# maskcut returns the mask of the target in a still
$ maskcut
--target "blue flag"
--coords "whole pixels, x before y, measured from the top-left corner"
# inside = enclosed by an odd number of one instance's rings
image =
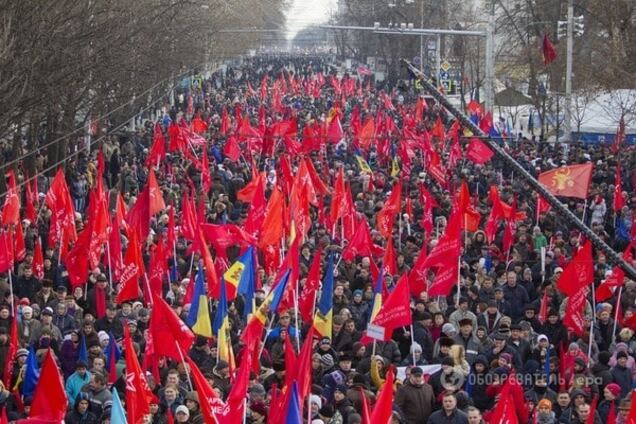
[[[127,424],[126,414],[125,413],[117,391],[114,387],[112,390],[112,405],[110,419],[111,424]]]
[[[30,346],[29,351],[26,363],[26,369],[23,382],[22,389],[22,393],[24,397],[32,396],[34,392],[40,376],[40,371],[36,357],[35,351]]]
[[[297,382],[294,381],[290,395],[291,396],[289,400],[287,409],[286,414],[286,418],[285,420],[286,424],[303,424],[303,420],[301,415],[298,390],[297,386]]]
[[[84,335],[82,334],[81,336],[78,361],[82,361],[84,362],[88,365],[88,355],[86,343]]]

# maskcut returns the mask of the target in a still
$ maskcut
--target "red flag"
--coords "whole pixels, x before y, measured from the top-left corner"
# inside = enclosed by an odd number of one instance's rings
[[[73,204],[67,184],[62,169],[60,168],[50,186],[47,194],[45,200],[47,207],[52,211],[50,226],[48,245],[55,246],[58,242],[62,243],[60,247],[61,252],[66,253],[66,244],[77,239],[75,224],[75,213]]]
[[[138,279],[144,272],[140,249],[135,232],[131,233],[128,246],[124,260],[124,265],[120,280],[119,291],[116,297],[116,302],[120,304],[127,300],[137,299],[139,296],[139,284]]]
[[[381,254],[384,250],[372,243],[369,227],[366,218],[362,217],[352,238],[347,246],[343,250],[342,257],[346,260],[353,260],[357,255],[362,256],[372,256]]]
[[[617,418],[615,408],[616,401],[611,401],[610,406],[608,413],[607,420],[605,424],[617,424]]]
[[[90,231],[90,240],[88,253],[89,263],[91,269],[98,267],[102,252],[102,245],[107,242],[108,236],[108,220],[107,201],[103,192],[100,193],[97,188],[92,190],[89,196],[88,223],[84,231]]]
[[[389,238],[391,236],[393,228],[393,223],[395,218],[395,214],[400,213],[401,209],[401,193],[402,189],[400,181],[397,181],[393,186],[389,197],[380,211],[377,215],[377,226],[378,230],[385,238]]]
[[[448,258],[448,265],[439,267],[432,283],[428,290],[429,296],[448,296],[453,288],[457,283],[459,277],[458,262],[456,258]]]
[[[228,412],[225,416],[225,422],[230,423],[237,423],[242,421],[244,415],[245,401],[248,387],[251,368],[249,357],[244,357],[239,366],[232,381],[232,385],[227,400]]]
[[[129,229],[137,231],[138,238],[145,241],[150,231],[150,201],[149,190],[145,189],[140,194],[133,206],[129,210],[125,220]]]
[[[63,262],[67,268],[69,281],[73,288],[82,285],[87,281],[89,270],[89,259],[87,253],[89,251],[90,241],[90,229],[85,229],[79,236],[78,240],[69,252]]]
[[[444,141],[446,136],[445,135],[445,127],[440,117],[438,116],[436,121],[432,129],[431,130],[431,134],[433,137],[437,137],[439,140]]]
[[[54,422],[58,423],[63,422],[68,405],[68,401],[64,387],[62,377],[54,357],[53,351],[49,349],[46,354],[40,373],[39,381],[34,392],[32,404],[29,416],[29,420],[37,420],[40,422]]]
[[[426,242],[424,242],[416,260],[409,274],[409,281],[411,293],[414,296],[419,298],[420,293],[427,290],[427,279],[426,277],[428,269],[424,265],[427,255]]]
[[[631,397],[631,401],[629,413],[626,422],[629,424],[636,424],[636,390],[632,390]]]
[[[108,254],[107,258],[109,263],[108,263],[112,278],[116,281],[120,281],[121,274],[123,267],[122,259],[121,255],[122,251],[121,242],[121,237],[119,224],[119,220],[117,216],[113,216],[111,220],[108,248]]]
[[[172,308],[159,296],[155,296],[153,302],[152,318],[150,324],[150,331],[152,332],[154,340],[170,340],[170,343],[155,343],[155,354],[160,356],[164,355],[181,362],[181,358],[187,354],[195,338],[194,334],[180,319]]]
[[[256,193],[259,186],[263,181],[261,181],[265,179],[263,175],[258,173],[254,168],[252,171],[252,179],[241,189],[237,193],[237,199],[241,201],[246,203],[250,203]]]
[[[614,154],[617,154],[619,150],[625,141],[626,131],[624,116],[621,117],[617,131],[614,141],[611,146],[611,149]]]
[[[33,273],[36,278],[40,280],[44,278],[44,268],[42,247],[39,236],[35,241],[34,245],[33,262],[32,260]]]
[[[291,342],[291,337],[288,332],[285,337],[284,346],[284,355],[285,369],[289,371],[287,371],[285,377],[285,386],[288,391],[291,387],[291,385],[295,379],[298,369],[299,369],[295,352],[293,346]],[[297,372],[291,372],[291,370],[295,370]]]
[[[258,246],[262,248],[269,245],[273,245],[278,246],[284,233],[284,227],[283,218],[285,207],[284,195],[282,193],[277,187],[275,187],[269,199],[265,213],[265,217],[261,229]]]
[[[551,208],[550,204],[539,195],[537,195],[537,206],[536,219],[538,220],[540,215],[543,213],[547,213]]]
[[[361,413],[362,417],[362,424],[372,424],[371,419],[371,414],[369,405],[368,401],[366,397],[364,388],[360,387],[359,386],[360,395],[362,403],[362,409]]]
[[[587,240],[583,246],[577,251],[570,263],[566,266],[557,283],[557,288],[567,296],[572,296],[579,292],[581,289],[594,281],[594,267],[591,241]]]
[[[2,214],[2,223],[5,225],[17,225],[20,221],[20,201],[19,192],[16,185],[14,170],[10,170],[6,173],[8,178],[7,185],[7,191]]]
[[[225,143],[223,151],[224,156],[225,156],[234,162],[238,162],[240,158],[241,154],[241,149],[238,141],[235,136],[230,136]]]
[[[598,302],[602,302],[612,297],[613,293],[613,288],[623,286],[624,282],[625,275],[623,270],[618,267],[614,267],[610,276],[603,281],[595,291],[595,300]]]
[[[586,299],[589,289],[587,286],[578,290],[578,292],[568,297],[568,302],[563,323],[567,329],[572,331],[579,336],[583,336],[584,332],[584,312]]]
[[[154,171],[150,168],[147,185],[147,189],[149,193],[149,211],[151,216],[163,211],[166,207],[165,203],[163,199],[162,193],[157,181]]]
[[[557,168],[540,174],[538,178],[539,182],[544,185],[546,189],[556,196],[572,197],[586,199],[588,195],[589,185],[591,180],[593,167],[591,163],[579,165],[573,165]]]
[[[127,325],[124,325],[124,344],[126,367],[126,408],[129,424],[138,424],[143,423],[145,415],[150,413],[150,402],[158,402],[148,385],[145,376],[140,366]]]
[[[477,164],[482,165],[486,163],[491,159],[494,154],[487,145],[480,140],[476,138],[472,138],[469,142],[468,147],[466,151],[466,158]]]
[[[393,369],[389,369],[386,375],[386,379],[382,388],[379,394],[371,416],[371,422],[380,424],[389,423],[392,415],[394,374]]]
[[[620,163],[616,166],[615,181],[615,185],[613,201],[613,208],[616,213],[622,210],[625,205],[625,200],[623,196],[622,184],[621,171]]]
[[[387,241],[387,245],[385,251],[382,264],[383,264],[383,270],[386,275],[397,276],[397,270],[396,255],[393,242],[393,238],[389,237]]]
[[[15,361],[15,357],[19,348],[19,343],[17,322],[17,318],[14,313],[12,319],[10,333],[9,346],[6,355],[5,363],[3,364],[4,368],[3,379],[5,388],[10,388],[13,375],[13,370]]]
[[[331,143],[337,143],[341,141],[344,135],[340,119],[336,114],[328,125],[327,136],[327,140]]]
[[[223,107],[221,121],[220,130],[220,134],[223,135],[227,135],[228,131],[231,127],[231,123],[226,107]]]
[[[594,424],[595,422],[595,418],[597,409],[598,401],[598,395],[594,395],[593,398],[591,405],[590,410],[588,417],[586,421],[586,424]]]
[[[551,63],[556,59],[557,55],[556,51],[552,43],[547,34],[544,35],[542,46],[543,57],[544,59],[544,64],[547,65]]]
[[[384,327],[385,329],[385,340],[391,340],[392,331],[396,328],[404,326],[408,326],[412,324],[412,319],[410,305],[410,297],[408,279],[405,273],[399,280],[391,293],[383,304],[381,309],[373,320],[373,324]]]
[[[320,248],[314,255],[310,268],[301,293],[298,300],[298,309],[304,322],[311,322],[313,318],[317,293],[318,289],[320,288],[321,254]]]
[[[33,193],[33,190],[31,186],[31,182],[27,180],[25,184],[25,196],[26,200],[25,207],[25,218],[29,220],[33,224],[35,224],[37,220],[37,213],[36,209],[34,205],[38,200],[38,193]]]
[[[538,317],[537,317],[541,324],[544,324],[547,319],[547,316],[549,307],[548,290],[546,289],[545,288],[544,293],[540,306]]]
[[[154,128],[153,143],[152,147],[146,160],[146,166],[151,166],[153,165],[158,166],[165,156],[166,152],[166,141],[159,123],[156,123]]]
[[[510,388],[510,383],[505,383],[505,384],[500,394],[499,399],[491,416],[489,422],[492,423],[519,424],[520,422],[515,410],[514,400]]]
[[[225,403],[219,398],[206,379],[194,361],[187,355],[185,358],[190,370],[194,386],[199,394],[200,406],[201,412],[206,423],[218,423],[216,416],[219,415],[224,415],[224,411],[226,407]]]
[[[14,247],[14,260],[18,262],[23,261],[26,256],[26,248],[23,230],[21,225],[23,224],[19,223],[15,226]]]
[[[297,371],[297,376],[298,390],[300,398],[303,399],[311,393],[312,375],[310,372],[305,372],[302,370],[308,370],[311,366],[311,360],[313,349],[314,326],[310,326],[310,327],[298,357],[296,369]]]
[[[427,268],[439,266],[446,266],[451,262],[456,262],[456,260],[459,256],[461,248],[460,236],[461,232],[460,226],[461,220],[460,214],[454,212],[449,219],[445,233],[440,238],[437,245],[432,250],[422,265],[423,268]]]

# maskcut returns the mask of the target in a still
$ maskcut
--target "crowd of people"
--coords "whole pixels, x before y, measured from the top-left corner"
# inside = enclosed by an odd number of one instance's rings
[[[508,404],[506,388],[513,385],[524,394],[509,406],[518,420],[533,423],[628,423],[636,372],[635,282],[627,278],[599,302],[593,292],[617,271],[601,251],[593,251],[594,281],[584,302],[583,332],[574,331],[564,323],[569,298],[557,288],[559,279],[586,240],[573,224],[548,208],[539,208],[537,193],[496,157],[479,164],[465,157],[469,133],[459,130],[459,155],[453,141],[454,120],[442,106],[424,98],[408,79],[396,89],[373,83],[372,77],[343,73],[322,56],[256,57],[205,78],[195,75],[179,85],[164,115],[127,134],[105,137],[91,154],[82,153],[65,163],[65,176],[73,203],[77,233],[89,227],[91,192],[101,182],[108,192],[110,218],[119,220],[116,237],[121,240],[121,255],[126,255],[136,229],[125,219],[153,177],[167,206],[149,217],[148,237],[138,240],[145,269],[149,274],[159,245],[170,236],[172,219],[176,222],[176,235],[165,261],[159,294],[185,323],[193,306],[193,288],[202,260],[200,241],[188,238],[188,213],[195,215],[198,224],[234,225],[251,236],[257,259],[257,286],[252,300],[239,293],[227,306],[228,337],[198,335],[186,356],[196,364],[221,401],[230,395],[237,367],[249,356],[240,339],[252,314],[267,298],[286,265],[298,279],[293,298],[302,295],[317,254],[322,282],[329,259],[335,261],[328,336],[311,330],[312,321],[303,319],[296,306],[270,311],[262,339],[259,372],[251,372],[246,395],[245,423],[286,423],[285,415],[271,416],[272,401],[288,392],[287,343],[298,353],[313,333],[311,368],[298,371],[311,374],[311,394],[300,402],[304,421],[313,424],[369,424],[368,414],[385,391],[391,391],[390,423],[498,423],[500,399]],[[112,268],[110,247],[104,242],[98,264],[77,285],[68,266],[74,243],[50,242],[49,232],[56,231],[55,215],[45,200],[55,176],[41,173],[31,180],[19,166],[15,175],[23,206],[29,202],[27,187],[37,187],[35,222],[22,211],[20,223],[25,254],[15,256],[9,271],[0,275],[0,364],[13,367],[0,388],[0,406],[11,423],[29,416],[34,389],[29,368],[43,363],[49,351],[56,357],[68,401],[66,424],[111,423],[114,391],[126,410],[126,355],[119,354],[112,365],[113,350],[124,349],[125,334],[129,334],[153,395],[144,423],[203,423],[207,397],[193,385],[190,370],[182,361],[161,357],[154,366],[146,357],[153,306],[146,291],[148,276],[139,278],[140,297],[116,301],[122,288]],[[636,156],[630,147],[568,145],[532,141],[521,135],[497,140],[533,176],[564,165],[592,163],[594,167],[587,199],[561,198],[594,232],[631,262],[633,209],[636,205]],[[446,295],[427,295],[437,278],[434,267],[417,278],[418,257],[434,249],[448,229],[461,186],[468,189],[471,206],[479,217],[476,227],[462,230],[459,276]],[[390,340],[372,339],[365,332],[383,298],[385,302],[402,277],[409,279],[412,325],[395,329]],[[254,226],[255,178],[261,178],[266,200],[280,194],[285,207],[283,236],[275,245],[262,242],[266,227]],[[231,242],[224,252],[208,239],[213,258],[218,282],[247,246]],[[492,187],[515,212],[511,240],[506,240],[508,222],[486,229],[494,205]],[[301,207],[292,186],[299,171],[308,167],[313,193],[306,192],[307,212],[289,210]],[[397,186],[403,193],[387,236],[376,222]],[[369,254],[343,255],[366,220],[373,245]],[[193,135],[184,149],[176,147],[171,125],[185,123]],[[210,293],[209,319],[213,321],[222,299]],[[236,357],[220,359],[221,343],[231,344]],[[283,261],[292,245],[299,249],[296,261]],[[335,196],[340,175],[344,177],[346,196]],[[618,165],[622,170],[622,193],[615,190]],[[11,351],[13,322],[17,324],[17,350]],[[186,211],[184,198],[193,200],[196,211]],[[158,132],[165,137],[162,154],[157,146]],[[38,156],[38,169],[47,167],[46,157]],[[435,156],[444,176],[434,175]],[[620,208],[613,208],[617,194],[624,200]],[[386,249],[395,249],[395,258],[387,257]],[[432,150],[423,147],[426,138]]]

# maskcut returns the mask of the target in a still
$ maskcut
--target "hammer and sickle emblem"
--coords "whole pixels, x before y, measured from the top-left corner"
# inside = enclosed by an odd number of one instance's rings
[[[561,190],[574,186],[574,182],[571,176],[571,169],[560,169],[555,172],[555,174],[552,178],[552,184],[557,190]]]

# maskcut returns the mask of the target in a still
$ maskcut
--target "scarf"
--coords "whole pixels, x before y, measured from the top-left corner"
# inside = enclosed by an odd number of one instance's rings
[[[101,318],[105,316],[106,308],[106,294],[104,289],[96,286],[95,291],[95,296],[96,312],[97,318]]]

